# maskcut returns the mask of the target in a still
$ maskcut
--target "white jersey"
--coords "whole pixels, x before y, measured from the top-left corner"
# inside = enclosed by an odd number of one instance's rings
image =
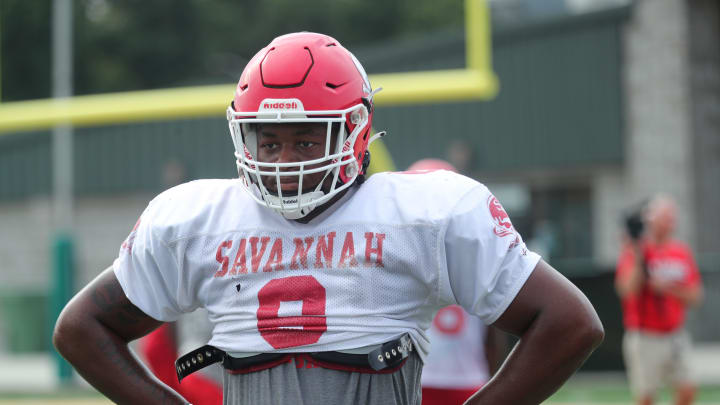
[[[422,375],[422,386],[426,387],[450,389],[464,389],[477,388],[487,382],[490,377],[487,358],[485,351],[485,341],[487,333],[487,326],[477,317],[470,315],[460,307],[456,305],[451,305],[438,311],[428,332],[431,348],[429,355],[426,359]]]
[[[346,195],[307,224],[290,221],[254,201],[238,180],[198,180],[175,187],[157,196],[145,210],[114,261],[114,271],[129,300],[147,314],[160,321],[170,321],[201,306],[207,310],[213,326],[211,344],[236,356],[262,352],[296,352],[349,350],[386,342],[408,331],[423,359],[429,348],[426,332],[438,308],[457,303],[489,324],[497,319],[506,309],[537,264],[540,256],[528,251],[498,202],[483,184],[446,170],[421,174],[403,173],[383,173],[374,175],[359,187],[352,187]]]

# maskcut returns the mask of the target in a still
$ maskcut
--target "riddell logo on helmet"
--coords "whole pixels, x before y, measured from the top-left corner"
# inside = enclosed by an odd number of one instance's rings
[[[261,102],[260,110],[299,110],[305,110],[301,101],[297,99],[266,99]]]
[[[287,103],[277,102],[272,104],[268,103],[264,103],[263,105],[263,109],[297,109],[297,103],[293,102]]]

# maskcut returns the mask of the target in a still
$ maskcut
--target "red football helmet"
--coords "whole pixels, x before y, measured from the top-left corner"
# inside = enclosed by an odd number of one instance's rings
[[[240,177],[255,199],[280,213],[288,219],[300,218],[348,187],[365,171],[370,156],[366,157],[373,114],[373,92],[366,74],[358,60],[336,40],[331,37],[316,33],[302,32],[279,36],[254,56],[245,68],[237,85],[233,101],[227,114]],[[325,154],[323,158],[291,163],[267,163],[258,161],[256,129],[258,123],[294,123],[317,122],[327,123]],[[331,175],[333,179],[330,188],[323,189],[324,180],[313,190],[298,189],[297,195],[283,195],[281,188],[276,194],[268,191],[261,180],[260,176],[274,176],[279,183],[282,176],[294,176],[302,184],[302,174],[315,173],[325,171],[325,180]],[[337,136],[334,150],[330,150],[331,138]]]

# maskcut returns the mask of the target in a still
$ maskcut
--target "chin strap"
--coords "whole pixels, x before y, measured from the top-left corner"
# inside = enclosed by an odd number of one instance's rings
[[[310,213],[316,206],[316,204],[311,204],[300,208],[288,210],[289,209],[282,210],[276,209],[281,215],[287,219],[292,220],[298,219],[303,217]],[[279,198],[279,196],[269,195],[265,195],[265,199],[269,205],[270,204],[277,206],[298,206],[298,200],[297,196]],[[321,191],[315,191],[311,192],[305,193],[300,196],[300,203],[301,205],[314,199],[318,199],[325,195],[325,193]]]

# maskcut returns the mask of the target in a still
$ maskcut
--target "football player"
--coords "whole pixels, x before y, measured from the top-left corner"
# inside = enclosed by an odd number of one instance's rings
[[[374,106],[372,88],[359,61],[335,39],[321,34],[302,32],[280,36],[256,54],[243,70],[227,115],[240,179],[194,181],[169,189],[151,201],[112,265],[68,302],[53,332],[55,346],[85,379],[112,400],[120,404],[187,403],[185,399],[153,377],[131,354],[127,343],[199,307],[207,310],[214,329],[209,344],[182,356],[175,364],[179,379],[216,360],[225,367],[223,393],[226,404],[271,404],[294,403],[331,404],[419,404],[421,369],[428,350],[427,330],[437,309],[456,303],[487,323],[520,336],[520,341],[497,375],[470,399],[471,403],[537,404],[550,395],[577,369],[603,338],[603,327],[588,299],[571,283],[527,248],[497,200],[483,184],[447,171],[424,173],[379,173],[364,181]]]

